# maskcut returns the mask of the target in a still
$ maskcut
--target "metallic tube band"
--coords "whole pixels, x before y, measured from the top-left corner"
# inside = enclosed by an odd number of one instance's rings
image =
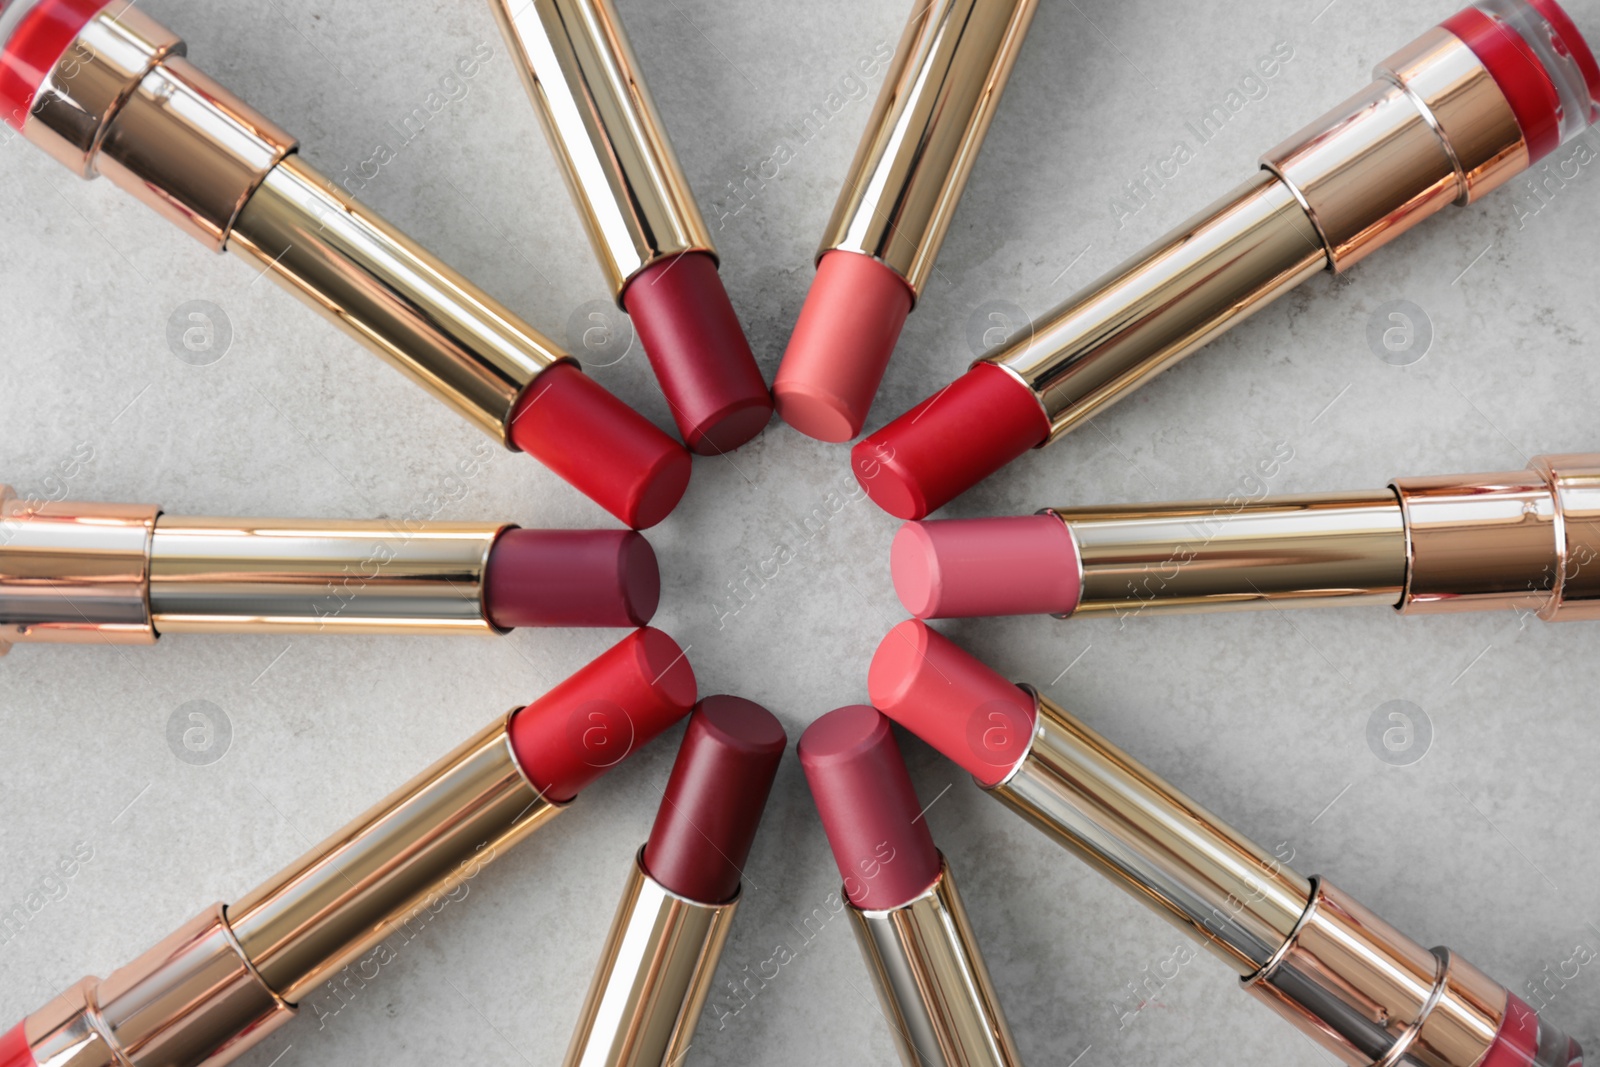
[[[1295,929],[1312,896],[1312,884],[1047,699],[1036,694],[1037,719],[1029,753],[1007,779],[991,790],[999,799],[1205,945],[1243,977],[1260,970]]]
[[[921,295],[1034,13],[1038,0],[916,0],[817,255],[839,248],[875,257],[903,276],[915,294]]]
[[[25,136],[86,179],[101,174],[218,252],[223,250],[237,214],[263,179],[296,146],[292,137],[181,58],[184,42],[130,4],[113,3],[93,17],[44,81],[23,130]]]
[[[273,275],[275,280],[508,448],[513,406],[529,383],[551,365],[568,357],[516,315],[332,183],[296,155],[274,167],[238,215],[227,247]]]
[[[485,613],[482,590],[489,553],[503,524],[430,523],[414,529],[368,521],[192,518],[162,515],[157,521],[149,552],[149,603],[156,633],[184,632],[486,634],[496,632]]]
[[[1394,482],[1407,523],[1409,567],[1402,610],[1408,613],[1440,613],[1501,609],[1534,612],[1554,621],[1600,619],[1600,453],[1536,457],[1527,471],[1401,479]]]
[[[650,264],[691,250],[716,254],[712,240],[644,81],[612,0],[493,0],[491,5],[577,205],[614,297],[619,301],[630,279]]]
[[[1393,490],[1276,497],[1252,501],[1221,501],[1052,510],[1067,524],[1078,549],[1082,577],[1080,602],[1074,614],[1134,614],[1257,608],[1373,604],[1398,606],[1406,585],[1407,541],[1401,507]]]
[[[49,642],[149,644],[157,639],[147,599],[150,544],[158,510],[148,506],[19,500],[9,486],[0,485],[0,656],[17,642]]]
[[[1052,442],[1329,265],[1322,241],[1293,192],[1270,172],[1262,172],[1093,285],[1016,343],[984,358],[1009,370],[1037,395],[1052,425]]]
[[[677,896],[655,881],[644,869],[642,848],[632,866],[564,1062],[565,1067],[678,1067],[689,1048],[740,898],[720,904],[705,904]]]
[[[1373,84],[1268,153],[1261,162],[1297,191],[1322,235],[1333,269],[1340,272],[1452,203],[1466,204],[1480,198],[1528,167],[1531,158],[1516,118],[1493,76],[1467,45],[1446,30],[1435,28],[1380,65]]]
[[[848,910],[901,1058],[906,1067],[1019,1067],[1021,1061],[949,867],[945,861],[934,884],[920,896],[899,908],[884,911]]]
[[[288,1003],[296,1003],[438,898],[476,874],[479,868],[553,818],[564,807],[546,800],[526,778],[510,746],[508,716],[478,734],[228,909],[228,921],[245,953],[270,988]]]
[[[103,980],[87,978],[28,1018],[24,1031],[38,1067],[195,1067],[228,1063],[294,1016],[294,1008],[269,988],[244,955],[229,929],[222,905],[214,905],[134,961]]]
[[[1352,1067],[1390,1067],[1402,1063],[1436,1067],[1473,1067],[1484,1056],[1499,1032],[1507,1010],[1507,991],[1470,963],[1442,948],[1427,950],[1326,881],[1314,878],[1315,894],[1304,919],[1268,968],[1246,980],[1246,988],[1319,1044]]]

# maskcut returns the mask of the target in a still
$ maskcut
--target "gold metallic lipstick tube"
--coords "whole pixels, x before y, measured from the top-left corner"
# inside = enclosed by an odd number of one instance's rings
[[[37,503],[18,500],[8,486],[0,486],[0,655],[19,642],[149,644],[169,632],[489,634],[497,632],[484,610],[485,575],[489,552],[505,524],[428,523],[409,526],[374,521],[200,518],[163,515],[152,506],[65,502]]]
[[[182,40],[125,0],[114,0],[92,17],[40,86],[22,134],[85,179],[102,174],[218,252],[231,250],[255,265],[500,442],[507,444],[512,409],[525,386],[566,355],[521,319],[337,187],[295,154],[294,139],[186,61]]]
[[[819,248],[817,260],[831,250],[851,251],[877,259],[902,276],[916,297],[922,292],[1037,6],[1037,0],[917,0]]]
[[[947,862],[942,864],[938,878],[922,895],[895,909],[877,911],[848,906],[858,942],[872,974],[883,1013],[889,1021],[902,1062],[911,1067],[1018,1067],[1021,1061]]]
[[[1037,717],[1028,753],[1006,779],[991,789],[1001,800],[1203,944],[1240,975],[1241,983],[1341,1061],[1354,1066],[1410,1064],[1426,1067],[1475,1067],[1501,1040],[1511,1012],[1527,1011],[1496,982],[1447,949],[1421,946],[1321,879],[1300,876],[1044,697],[1036,697]],[[1567,1067],[1572,1041],[1540,1020],[1536,1067]]]
[[[721,904],[705,904],[674,894],[645,872],[641,850],[631,870],[564,1062],[565,1067],[680,1067],[692,1042],[740,897]]]
[[[474,876],[482,866],[553,818],[563,807],[545,800],[526,778],[510,746],[506,718],[483,731],[233,906],[215,905],[129,965],[103,979],[87,978],[28,1018],[22,1027],[37,1067],[196,1067],[229,1063],[293,1016],[297,1002],[434,900]]]
[[[1051,510],[1065,522],[1077,548],[1082,589],[1074,615],[1206,611],[1273,606],[1388,604],[1409,615],[1511,609],[1554,621],[1600,618],[1600,453],[1538,456],[1526,471],[1397,479],[1388,491],[1288,496],[1262,499]]]
[[[717,256],[713,242],[645,84],[618,15],[610,0],[492,0],[492,7],[562,169],[618,306],[629,281],[648,265],[695,250]]]
[[[1325,267],[1339,273],[1451,203],[1465,205],[1479,200],[1530,165],[1530,151],[1511,106],[1491,72],[1466,43],[1444,28],[1435,28],[1378,66],[1374,83],[1267,154],[1255,176],[1056,311],[1024,339],[985,358],[1009,371],[1034,392],[1050,421],[1052,442]]]

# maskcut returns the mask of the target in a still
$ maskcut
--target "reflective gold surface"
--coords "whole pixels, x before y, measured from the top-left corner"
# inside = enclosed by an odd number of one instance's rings
[[[485,864],[554,817],[563,808],[544,799],[525,778],[510,749],[506,720],[493,724],[229,908],[226,916],[244,952],[273,991],[293,1004],[394,931],[419,910],[473,876]]]
[[[76,42],[46,78],[40,109],[25,124],[24,133],[86,178],[100,173],[217,251],[223,250],[236,214],[268,172],[295,147],[291,137],[182,58],[183,42],[137,9],[115,4],[91,18]]]
[[[1082,578],[1081,600],[1075,614],[1115,613],[1121,615],[1248,608],[1370,604],[1399,605],[1406,579],[1407,541],[1399,503],[1393,490],[1276,497],[1252,501],[1219,501],[1054,510],[1068,525],[1079,552]]]
[[[434,634],[493,633],[483,606],[483,578],[490,550],[502,524],[431,523],[412,529],[368,521],[206,518],[162,516],[151,540],[149,603],[156,632],[389,633]]]
[[[1559,454],[1536,457],[1530,466],[1543,474],[1554,492],[1557,505],[1559,539],[1558,544],[1560,584],[1541,614],[1546,618],[1560,621],[1600,619],[1600,454]]]
[[[241,954],[219,904],[200,915],[140,957],[103,980],[86,979],[27,1019],[25,1032],[38,1067],[195,1067],[228,1063],[294,1016],[294,1009],[272,993]]]
[[[875,257],[902,275],[918,296],[927,280],[1034,13],[1038,0],[916,0],[837,202],[818,254],[840,248]]]
[[[9,486],[0,485],[0,656],[18,642],[54,642],[148,644],[157,638],[147,601],[148,555],[157,509],[148,506],[19,500]]]
[[[993,793],[1051,837],[1200,941],[1243,976],[1262,967],[1295,928],[1311,896],[1312,884],[1047,699],[1037,696],[1038,717],[1029,754]]]
[[[1381,65],[1374,84],[1268,153],[1262,162],[1296,190],[1322,234],[1335,270],[1343,270],[1445,207],[1478,198],[1529,166],[1529,155],[1516,119],[1497,83],[1472,50],[1447,31],[1436,28]]]
[[[715,252],[712,240],[645,84],[620,19],[610,0],[492,0],[491,5],[569,186],[616,299],[636,272],[659,260],[688,251]]]
[[[1273,966],[1246,979],[1246,987],[1327,1050],[1354,1067],[1402,1063],[1428,1067],[1474,1067],[1494,1041],[1506,1014],[1507,991],[1474,966],[1445,949],[1428,950],[1334,887],[1318,879],[1315,898],[1301,927]]]
[[[679,1067],[690,1047],[739,899],[714,906],[691,901],[669,892],[644,871],[641,850],[631,868],[565,1060],[566,1067]]]
[[[902,907],[885,911],[865,911],[852,906],[848,910],[899,1055],[905,1067],[1017,1067],[1022,1063],[947,862],[942,864],[939,877],[927,891]]]
[[[507,446],[511,411],[522,390],[542,371],[565,357],[553,344],[503,306],[343,191],[295,155],[272,170],[239,214],[228,245],[437,397]]]
[[[1319,236],[1298,201],[1282,182],[1264,171],[1160,241],[1097,282],[1011,346],[985,358],[1010,370],[1040,398],[1055,440],[1328,265]]]

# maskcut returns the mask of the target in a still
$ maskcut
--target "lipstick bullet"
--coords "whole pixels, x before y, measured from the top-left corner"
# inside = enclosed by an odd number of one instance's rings
[[[1017,1067],[1021,1062],[949,866],[935,846],[888,720],[873,707],[859,705],[838,709],[819,718],[802,735],[798,752],[840,872],[854,929],[904,1067]]]
[[[525,322],[336,185],[297,155],[297,141],[186,61],[183,41],[126,0],[19,0],[0,9],[0,112],[22,135],[84,179],[103,175],[216,252],[232,251],[283,286],[506,447],[528,452],[630,527],[646,528],[662,520],[684,494],[690,473],[689,456],[672,439],[582,373],[575,361]]]
[[[773,385],[778,411],[784,420],[805,435],[829,442],[849,441],[859,435],[907,317],[922,294],[1037,6],[1037,0],[916,0],[816,257],[817,271]]]
[[[739,901],[743,870],[788,739],[776,717],[755,703],[733,696],[712,696],[701,702],[691,716],[648,841],[636,856],[564,1063],[568,1067],[677,1067],[684,1063]]]
[[[970,772],[985,790],[1203,945],[1239,975],[1242,986],[1343,1063],[1358,1066],[1410,1063],[1439,1067],[1582,1067],[1579,1045],[1472,964],[1444,947],[1425,948],[1321,877],[1298,874],[1032,688],[1012,684],[921,621],[909,620],[893,629],[876,652],[868,678],[872,698],[884,712]]]
[[[648,628],[630,635],[541,698],[494,723],[236,903],[213,905],[145,954],[105,979],[87,978],[33,1014],[0,1041],[0,1063],[7,1067],[212,1067],[232,1061],[296,1015],[296,1005],[414,915],[553,819],[592,781],[687,714],[695,699],[695,675],[674,640]]]
[[[1021,614],[1106,615],[1382,604],[1408,615],[1507,610],[1559,622],[1600,617],[1600,454],[1538,456],[1522,471],[1396,479],[1387,490],[1297,495],[1262,499],[1057,509],[1026,517],[908,523],[895,536],[890,555],[896,589],[909,612],[923,619]]]
[[[854,446],[855,476],[881,508],[902,519],[924,518],[1031,449],[1052,443],[1267,304],[1324,269],[1339,273],[1448,206],[1476,203],[1600,119],[1600,64],[1557,0],[1486,0],[1448,19],[1379,65],[1373,84],[1265,155],[1254,177],[1053,312],[1027,336],[979,360],[964,376]]]
[[[734,450],[759,434],[771,418],[773,402],[718,272],[718,254],[647,87],[618,13],[610,0],[491,0],[491,5],[582,216],[598,260],[619,306],[631,317],[684,440],[695,453],[714,455]]]
[[[519,627],[637,627],[649,621],[659,603],[660,575],[654,551],[642,535],[634,531],[533,530],[500,523],[398,523],[386,521],[251,519],[173,516],[147,505],[22,501],[0,484],[0,656],[17,642],[150,644],[166,633],[500,634]]]

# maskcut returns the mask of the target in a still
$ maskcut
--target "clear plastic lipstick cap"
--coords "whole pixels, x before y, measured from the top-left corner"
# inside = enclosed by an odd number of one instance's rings
[[[1559,101],[1557,116],[1560,144],[1565,144],[1600,119],[1600,70],[1589,42],[1557,0],[1480,0],[1475,6],[1500,25],[1514,32],[1540,62]],[[1590,26],[1591,32],[1600,31],[1600,27]]]

